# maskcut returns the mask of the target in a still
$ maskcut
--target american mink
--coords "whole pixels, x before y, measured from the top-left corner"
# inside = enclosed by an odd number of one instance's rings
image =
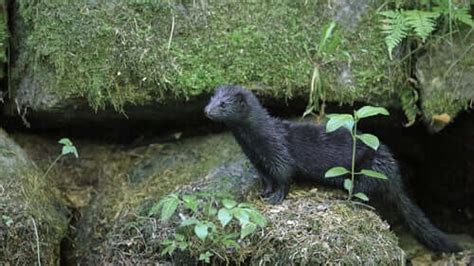
[[[343,187],[344,176],[333,178],[324,178],[325,172],[332,167],[341,166],[350,169],[352,157],[352,139],[350,134],[347,130],[342,128],[331,133],[326,133],[324,126],[307,123],[301,123],[282,120],[270,116],[251,92],[239,86],[228,85],[218,87],[205,109],[206,115],[212,120],[225,123],[229,127],[243,151],[257,170],[262,179],[264,186],[263,195],[270,204],[280,204],[287,195],[292,181],[309,180],[318,184],[339,188]],[[376,152],[364,145],[358,145],[356,152],[356,166],[360,168],[371,169],[385,174],[390,179],[384,180],[358,175],[353,189],[354,193],[363,192],[372,200],[393,203],[416,238],[433,251],[448,252],[460,251],[461,247],[452,241],[440,230],[431,223],[422,211],[406,194],[400,175],[398,163],[385,145],[381,144]]]

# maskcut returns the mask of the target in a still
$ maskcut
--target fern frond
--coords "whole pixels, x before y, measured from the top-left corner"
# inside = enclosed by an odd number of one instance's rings
[[[439,1],[439,6],[434,7],[433,10],[446,16],[451,20],[457,20],[472,27],[474,27],[474,21],[470,15],[470,11],[468,6],[456,6],[454,5],[450,6],[447,2],[443,1]]]
[[[471,16],[469,12],[469,9],[465,7],[461,7],[463,8],[459,8],[452,10],[451,16],[455,19],[459,21],[472,27],[474,27],[474,21]]]
[[[392,52],[395,47],[407,36],[409,29],[404,15],[399,11],[386,11],[379,13],[386,18],[382,20],[382,29],[383,33],[387,35],[385,38],[385,42],[387,46],[390,58],[392,60]]]
[[[415,31],[416,35],[420,37],[424,42],[428,36],[433,32],[436,26],[436,22],[435,19],[439,17],[441,13],[435,12],[424,11],[416,10],[412,10],[406,11],[404,13],[406,17],[406,23]]]

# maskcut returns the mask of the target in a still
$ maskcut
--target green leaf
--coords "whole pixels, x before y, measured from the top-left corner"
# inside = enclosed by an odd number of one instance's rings
[[[189,219],[185,219],[181,222],[180,226],[183,227],[191,225],[196,225],[194,224],[200,223],[198,222],[200,221],[195,218],[187,218]]]
[[[198,207],[198,202],[196,197],[192,195],[183,195],[182,197],[183,203],[184,201],[185,206],[194,212],[196,212],[196,211]]]
[[[248,203],[243,202],[245,203],[239,203],[238,206],[240,208],[253,208],[254,206],[252,204]]]
[[[177,208],[179,203],[179,200],[176,195],[171,195],[163,199],[161,213],[161,220],[165,221],[169,219],[173,215]]]
[[[305,117],[310,114],[314,114],[315,110],[319,109],[319,100],[320,98],[324,98],[323,94],[321,91],[321,81],[319,67],[315,65],[313,72],[313,74],[311,80],[308,103],[305,112],[303,113],[303,117]],[[317,51],[320,52],[320,50]]]
[[[356,135],[356,137],[366,144],[368,146],[374,150],[377,150],[380,144],[380,143],[377,137],[371,134],[362,134],[360,135]]]
[[[176,245],[173,241],[173,244],[167,246],[162,250],[161,255],[162,256],[167,255],[165,254],[171,255],[174,251],[176,249]]]
[[[249,218],[250,218],[248,213],[245,209],[239,208],[234,208],[232,211],[233,216],[239,220],[240,224],[240,225],[244,225],[248,223],[249,223]]]
[[[351,179],[345,179],[344,182],[344,187],[347,191],[351,192],[349,191],[352,191],[353,187],[353,183]]]
[[[344,127],[351,131],[354,125],[354,119],[352,115],[346,114],[332,114],[328,116],[329,120],[326,125],[326,132],[330,133],[340,128],[340,127]]]
[[[242,239],[251,234],[255,231],[257,227],[256,224],[252,223],[247,223],[242,227],[241,232],[240,238]]]
[[[354,196],[364,201],[369,201],[369,199],[364,193],[360,192],[355,194],[354,195]]]
[[[6,215],[2,215],[2,219],[7,227],[10,227],[14,222],[13,220],[10,216]]]
[[[74,154],[77,159],[79,157],[78,154],[76,147],[73,144],[68,138],[62,138],[57,142],[63,145],[62,151],[62,155],[73,154]]]
[[[155,216],[162,208],[164,202],[165,201],[161,200],[159,202],[154,204],[150,209],[148,213],[148,216]]]
[[[211,231],[216,231],[216,225],[212,222],[208,222],[206,223],[208,227]]]
[[[248,213],[250,217],[251,221],[262,227],[265,227],[267,223],[267,221],[265,217],[257,210],[253,209],[250,209],[249,208]]]
[[[326,42],[331,38],[334,27],[335,29],[336,23],[333,21],[326,25],[323,30],[323,34],[321,39],[319,43],[318,52],[320,53],[324,53],[325,51]]]
[[[230,209],[236,206],[237,204],[237,202],[233,200],[229,199],[224,199],[222,200],[222,204],[223,204],[225,208]]]
[[[389,113],[386,109],[382,107],[365,106],[356,111],[356,115],[358,119],[364,118],[381,114],[382,115],[389,115]]]
[[[65,138],[63,138],[59,140],[58,143],[63,145],[66,146],[73,146],[73,143],[69,140],[71,139]]]
[[[326,171],[324,178],[329,178],[344,175],[350,173],[348,170],[342,167],[334,167]]]
[[[208,235],[208,225],[204,223],[199,223],[194,227],[194,231],[197,237],[203,241],[205,240]]]
[[[240,247],[240,246],[235,240],[229,239],[225,239],[223,240],[222,241],[222,245],[223,243],[226,248],[234,248],[238,250]]]
[[[389,178],[383,174],[382,173],[371,170],[363,169],[362,171],[361,169],[361,174],[363,174],[370,177],[381,179],[387,180]]]
[[[178,241],[184,241],[185,240],[185,236],[181,234],[176,233],[175,235],[175,239]]]
[[[183,241],[181,242],[180,243],[179,241],[178,246],[181,251],[183,251],[187,248],[189,244],[187,242]]]
[[[175,243],[175,241],[170,239],[166,239],[162,241],[161,244],[164,245],[168,246],[169,245],[173,245],[171,244]]]
[[[224,227],[233,219],[232,214],[229,210],[225,208],[221,208],[218,213],[218,218],[222,226]]]
[[[201,261],[205,261],[206,263],[210,263],[210,257],[214,256],[212,255],[214,254],[209,251],[204,252],[206,253],[201,253],[199,257],[200,262]]]
[[[203,212],[208,216],[212,216],[216,215],[218,210],[214,207],[215,205],[214,199],[209,199],[208,203],[207,201],[203,208]]]
[[[209,206],[206,210],[206,212],[208,216],[212,216],[216,215],[218,210],[212,206]]]
[[[80,158],[79,157],[76,147],[72,146],[63,146],[62,151],[62,155],[73,154],[76,158]]]

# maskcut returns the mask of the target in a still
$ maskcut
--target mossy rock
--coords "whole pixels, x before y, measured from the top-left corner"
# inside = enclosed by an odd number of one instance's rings
[[[56,191],[51,187],[49,181],[37,169],[22,149],[10,139],[4,131],[0,128],[0,252],[0,265],[33,265],[39,261],[46,265],[59,265],[60,243],[64,237],[68,222],[67,213],[57,197]]]
[[[179,187],[199,179],[223,162],[227,162],[243,155],[239,152],[239,148],[230,134],[218,134],[213,136],[197,137],[166,143],[158,143],[128,150],[114,149],[92,145],[85,147],[78,146],[83,157],[91,159],[82,159],[85,165],[95,164],[99,161],[103,163],[96,170],[102,173],[99,178],[98,172],[84,171],[88,178],[98,178],[99,180],[83,181],[90,183],[96,182],[92,194],[92,199],[87,206],[83,206],[79,211],[81,215],[75,225],[77,233],[73,240],[75,245],[74,256],[80,264],[105,264],[115,262],[140,261],[136,253],[125,259],[115,255],[113,246],[118,245],[118,249],[125,248],[135,249],[136,245],[135,241],[128,243],[123,242],[124,236],[136,232],[133,228],[143,220],[148,220],[148,208],[162,197]],[[148,255],[158,255],[151,248],[155,245],[150,242],[146,251]],[[133,216],[138,220],[127,220]],[[144,258],[140,262],[147,264]]]
[[[211,247],[214,254],[211,261],[212,265],[221,265],[230,263],[256,265],[268,264],[275,265],[354,264],[394,265],[404,264],[405,254],[398,246],[397,238],[389,229],[389,225],[384,222],[373,212],[340,199],[337,193],[317,189],[309,190],[295,189],[281,205],[273,206],[256,199],[261,183],[255,170],[247,160],[239,160],[221,166],[210,172],[205,178],[180,188],[174,193],[192,195],[196,193],[223,194],[233,195],[239,202],[252,201],[268,220],[269,225],[250,237],[238,241],[241,247],[237,250],[218,246]],[[105,252],[103,263],[118,263],[145,264],[154,262],[167,263],[175,265],[197,264],[199,255],[197,247],[201,246],[198,239],[189,235],[187,239],[191,243],[184,252],[177,252],[172,256],[161,256],[159,252],[163,251],[162,241],[173,238],[182,219],[177,218],[163,223],[159,218],[140,216],[126,216],[120,218],[109,235],[109,239],[102,248]],[[141,208],[146,214],[154,205],[144,201]],[[177,210],[182,218],[189,214],[182,208]],[[136,240],[140,235],[140,241]]]
[[[426,54],[417,61],[417,77],[421,84],[422,109],[425,121],[430,124],[435,131],[439,131],[452,121],[457,115],[461,111],[468,108],[474,100],[474,49],[472,44],[474,43],[474,35],[471,31],[470,34],[455,34],[453,41],[449,40],[441,39],[437,42],[430,45]]]
[[[112,2],[92,1],[56,2],[40,1],[19,1],[15,36],[18,59],[12,72],[14,98],[6,112],[13,116],[24,107],[29,109],[30,113],[41,112],[51,113],[60,118],[74,119],[88,110],[89,119],[93,120],[94,113],[83,106],[90,106],[94,110],[114,108],[127,114],[133,105],[143,106],[141,114],[159,120],[160,107],[176,100],[186,101],[211,92],[216,85],[227,83],[241,84],[254,90],[260,95],[272,97],[283,102],[289,98],[299,97],[307,99],[311,90],[310,86],[314,71],[318,70],[321,89],[313,92],[312,96],[316,102],[320,100],[347,103],[358,101],[387,106],[398,105],[405,78],[399,63],[388,59],[376,11],[385,1],[340,1],[254,2],[243,4],[231,1],[207,1],[183,3],[179,1],[116,1]],[[329,26],[335,20],[336,25],[328,38],[324,38]],[[174,112],[180,112],[179,105]]]

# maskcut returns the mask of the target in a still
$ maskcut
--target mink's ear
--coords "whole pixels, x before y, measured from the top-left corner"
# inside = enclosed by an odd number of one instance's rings
[[[244,106],[246,105],[246,100],[244,94],[240,92],[238,92],[235,96],[239,105]]]

